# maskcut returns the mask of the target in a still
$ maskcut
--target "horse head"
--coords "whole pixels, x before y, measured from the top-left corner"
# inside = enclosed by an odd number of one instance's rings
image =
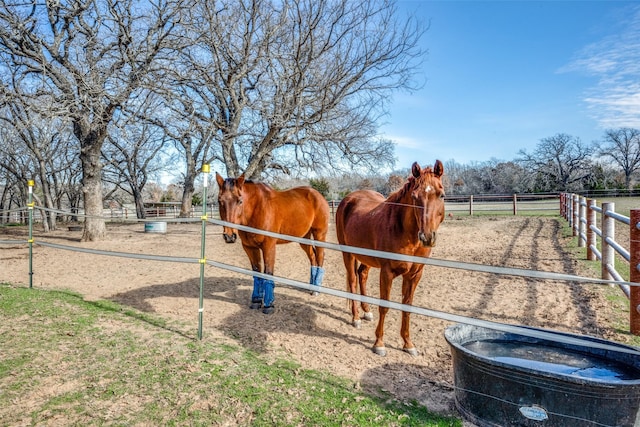
[[[414,213],[418,227],[418,240],[426,247],[433,247],[436,243],[436,232],[439,226],[444,219],[445,210],[444,203],[445,194],[442,179],[444,168],[441,160],[436,160],[435,164],[433,168],[429,167],[422,169],[417,162],[413,163],[412,168],[412,174],[410,178],[411,184],[411,197],[414,208]]]
[[[222,221],[236,223],[240,223],[243,209],[243,187],[245,179],[243,174],[237,178],[224,178],[216,172],[216,178],[219,188],[219,192],[218,199],[220,216]],[[223,226],[223,237],[226,243],[234,243],[237,238],[237,234],[236,230],[227,226]]]

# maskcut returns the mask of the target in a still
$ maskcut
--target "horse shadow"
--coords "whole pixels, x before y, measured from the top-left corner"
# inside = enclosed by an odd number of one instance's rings
[[[493,313],[491,309],[491,304],[496,295],[496,278],[492,275],[488,275],[480,282],[483,286],[480,297],[474,306],[454,306],[456,312],[470,317],[479,318],[490,316],[494,320],[506,323],[520,323],[524,319],[529,319],[532,326],[560,329],[567,326],[565,323],[551,321],[547,319],[543,321],[537,320],[536,311],[538,304],[538,293],[542,292],[536,286],[541,283],[538,279],[524,278],[527,285],[525,298],[520,312],[514,315],[504,315]],[[537,271],[542,269],[541,263],[545,260],[540,258],[540,250],[539,245],[542,240],[541,235],[548,222],[538,218],[526,218],[506,246],[496,266],[509,266],[513,259],[516,247],[523,239],[523,235],[529,233],[533,235],[530,248],[529,255],[524,258],[527,262],[526,268]],[[572,300],[580,305],[580,309],[576,311],[582,331],[596,335],[601,335],[603,330],[597,321],[597,313],[591,305],[582,303],[591,298],[589,290],[584,286],[577,283],[569,283]],[[561,273],[572,275],[578,274],[571,257],[567,255],[559,236],[561,235],[561,224],[557,220],[552,223],[553,229],[550,233],[552,237],[552,246],[562,264]]]
[[[336,308],[301,290],[298,297],[294,292],[289,292],[285,295],[278,291],[291,286],[276,284],[276,312],[267,316],[260,310],[249,309],[253,280],[249,279],[218,276],[209,276],[205,278],[203,289],[204,311],[204,332],[206,336],[206,328],[214,328],[238,342],[244,347],[260,353],[267,352],[269,344],[269,335],[274,332],[311,337],[331,337],[367,349],[369,342],[360,340],[339,331],[323,328],[318,325],[318,312],[347,324],[350,318],[349,312],[337,313]],[[193,313],[197,313],[200,288],[199,278],[193,278],[181,282],[150,285],[115,294],[108,299],[114,302],[147,313],[156,313],[152,300],[165,297],[194,300]],[[231,304],[224,310],[218,309],[216,304]],[[229,312],[223,318],[219,313],[223,311]],[[180,316],[184,312],[184,308],[179,308]]]

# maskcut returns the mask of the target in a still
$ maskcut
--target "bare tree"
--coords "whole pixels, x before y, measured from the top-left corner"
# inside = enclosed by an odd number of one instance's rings
[[[640,131],[633,128],[606,129],[602,144],[598,152],[599,156],[611,159],[613,163],[620,167],[624,174],[624,182],[625,188],[630,189],[632,184],[632,175],[640,169]]]
[[[161,129],[148,123],[141,123],[129,117],[121,116],[115,120],[113,129],[108,135],[107,143],[103,149],[103,156],[105,163],[104,179],[117,189],[121,189],[132,197],[135,205],[137,218],[146,218],[143,196],[143,191],[150,178],[159,173],[161,166],[161,154],[166,142],[166,135]]]
[[[24,97],[35,96],[48,98],[48,102],[41,106],[52,115],[68,119],[79,144],[78,151],[82,166],[82,188],[86,218],[83,240],[99,240],[105,236],[106,230],[102,213],[103,206],[101,150],[106,137],[108,127],[118,109],[144,85],[156,66],[160,66],[171,42],[171,35],[180,12],[180,0],[149,0],[142,3],[132,0],[114,0],[42,1],[7,0],[0,3],[0,72],[11,69],[16,71],[16,82],[12,88]]]
[[[413,18],[398,20],[394,2],[311,0],[275,2],[263,0],[199,2],[191,26],[200,36],[193,48],[184,51],[183,64],[179,82],[186,90],[184,95],[199,107],[192,110],[185,110],[182,116],[211,125],[206,135],[217,140],[211,152],[204,156],[204,161],[221,161],[228,175],[235,176],[242,172],[253,179],[269,172],[303,169],[320,171],[358,166],[374,167],[393,163],[393,144],[377,137],[377,120],[385,114],[390,95],[397,89],[414,89],[416,67],[423,54],[417,44],[424,30]]]
[[[27,200],[27,181],[33,178],[30,172],[36,169],[33,161],[33,157],[29,155],[28,151],[25,145],[21,144],[13,129],[9,129],[0,125],[0,175],[3,179],[5,184],[3,191],[3,199],[1,204],[6,208],[11,209],[12,206],[19,207],[24,207]]]
[[[538,191],[568,191],[581,189],[585,180],[589,178],[591,173],[591,156],[596,149],[592,146],[582,143],[580,139],[564,133],[559,133],[552,137],[543,138],[532,153],[527,153],[525,149],[519,151],[519,158],[515,160],[536,175]]]
[[[531,174],[520,165],[512,161],[507,162],[499,162],[491,166],[491,173],[493,177],[492,181],[494,186],[491,192],[501,194],[527,193],[533,191],[533,179],[531,178]]]
[[[43,199],[44,207],[48,210],[44,211],[43,223],[45,231],[55,230],[57,215],[55,209],[60,207],[60,202],[63,192],[64,183],[61,178],[64,170],[72,166],[68,160],[69,148],[68,144],[69,130],[63,121],[47,117],[43,117],[41,113],[32,109],[30,105],[17,96],[10,99],[0,113],[0,125],[4,126],[14,137],[10,143],[25,147],[27,149],[21,154],[30,158],[33,169],[21,172],[35,179]],[[5,154],[10,156],[17,151],[10,149]]]

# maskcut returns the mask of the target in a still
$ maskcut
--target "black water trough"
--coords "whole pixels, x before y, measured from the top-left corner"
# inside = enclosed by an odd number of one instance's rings
[[[538,338],[468,325],[458,324],[445,329],[445,337],[452,350],[456,406],[465,418],[481,427],[496,426],[640,426],[640,349],[596,338],[553,332],[553,336],[585,340],[581,344],[557,342],[553,339]],[[603,344],[614,348],[604,349],[591,346]],[[544,330],[530,328],[532,332]]]

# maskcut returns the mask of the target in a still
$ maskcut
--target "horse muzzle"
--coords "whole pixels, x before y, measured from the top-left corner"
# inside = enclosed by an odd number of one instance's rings
[[[237,235],[236,233],[226,234],[228,233],[223,233],[223,237],[226,243],[235,243],[237,239]]]
[[[423,246],[428,247],[434,247],[436,243],[436,232],[434,231],[427,233],[420,231],[418,235],[418,237]]]

